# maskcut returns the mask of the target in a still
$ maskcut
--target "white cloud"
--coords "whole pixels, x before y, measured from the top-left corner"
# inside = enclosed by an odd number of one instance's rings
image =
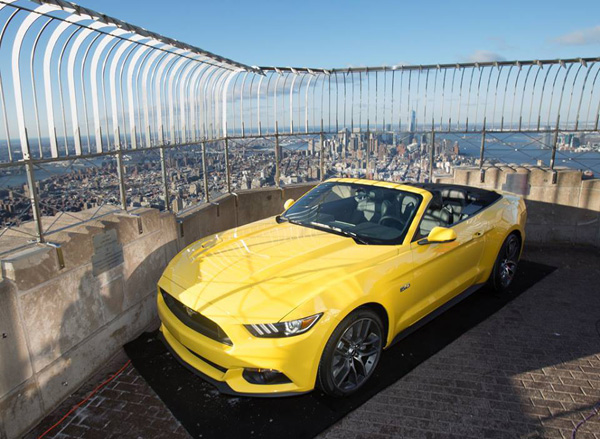
[[[477,50],[471,54],[467,59],[470,62],[482,62],[501,61],[505,61],[506,59],[505,57],[495,52],[484,50]]]
[[[582,29],[569,33],[560,36],[555,39],[554,42],[564,45],[583,45],[596,44],[600,43],[600,25],[594,27]]]

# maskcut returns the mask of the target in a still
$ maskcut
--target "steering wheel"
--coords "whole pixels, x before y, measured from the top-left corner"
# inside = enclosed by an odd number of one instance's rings
[[[399,230],[403,230],[405,226],[404,222],[400,219],[396,217],[390,215],[386,215],[382,217],[381,217],[379,221],[378,222],[379,225],[386,225],[389,227],[394,227]],[[386,223],[390,223],[398,225],[399,227],[392,225],[384,224]]]

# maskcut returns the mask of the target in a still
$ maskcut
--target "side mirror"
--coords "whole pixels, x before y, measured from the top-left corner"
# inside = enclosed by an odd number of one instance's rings
[[[423,245],[437,243],[446,243],[455,241],[458,238],[454,230],[450,228],[440,227],[434,227],[429,234],[426,239],[423,239],[418,242],[419,245]]]
[[[284,204],[284,210],[288,210],[295,202],[295,200],[293,199],[288,199]]]

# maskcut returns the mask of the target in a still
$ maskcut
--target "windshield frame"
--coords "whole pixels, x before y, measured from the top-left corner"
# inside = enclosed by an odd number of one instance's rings
[[[300,198],[288,209],[283,213],[276,217],[277,222],[288,222],[295,225],[314,229],[354,239],[357,244],[370,245],[399,245],[403,244],[414,224],[423,204],[424,196],[418,191],[405,190],[404,188],[399,188],[356,182],[333,180],[335,181],[327,181],[318,185],[305,194]],[[355,189],[359,188],[366,191],[378,189],[401,192],[416,198],[417,202],[410,217],[403,231],[398,237],[391,239],[376,238],[372,236],[367,236],[329,224],[321,224],[315,221],[305,222],[298,221],[287,216],[288,212],[294,208],[300,200],[308,196],[316,190],[325,186],[329,187],[338,186],[348,186]],[[321,205],[322,199],[332,191],[326,191],[319,195],[321,196],[315,205]]]

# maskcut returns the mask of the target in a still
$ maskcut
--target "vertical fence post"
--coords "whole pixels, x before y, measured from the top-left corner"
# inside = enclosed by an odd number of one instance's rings
[[[227,192],[230,193],[232,192],[231,187],[231,178],[230,171],[229,154],[228,139],[226,136],[224,140],[225,154],[225,158],[226,176]]]
[[[275,125],[275,183],[276,187],[280,188],[280,148],[278,128],[278,122],[276,122]]]
[[[482,184],[485,180],[485,170],[483,169],[484,155],[485,151],[486,133],[486,118],[484,118],[482,134],[481,135],[480,157],[479,162],[480,177],[480,181]]]
[[[319,173],[320,179],[321,181],[325,181],[325,133],[323,130],[323,119],[321,119],[321,131],[319,135],[321,142],[321,151],[319,154]]]
[[[320,162],[319,166],[320,172],[320,181],[324,181],[325,180],[324,151],[324,138],[323,123],[323,119],[321,119],[320,141],[320,153],[319,158]]]
[[[432,125],[431,136],[431,142],[429,154],[429,183],[433,182],[434,159],[435,141],[435,130],[433,126]]]
[[[369,166],[370,146],[371,141],[370,134],[370,122],[368,118],[367,120],[366,141],[366,163],[365,174],[365,178],[368,178],[369,170]]]
[[[557,180],[557,173],[554,169],[555,163],[555,158],[557,147],[558,141],[559,129],[560,115],[558,115],[555,129],[554,133],[553,144],[550,162],[550,167],[552,174],[552,184],[556,184]]]
[[[121,144],[120,139],[119,129],[117,127],[116,134],[115,142],[117,165],[117,170],[119,183],[120,199],[122,209],[127,212],[127,203],[126,194],[125,179],[123,161],[123,157],[122,148]]]
[[[27,133],[25,130],[25,145],[26,153],[24,157],[26,171],[29,196],[34,221],[36,228],[36,238],[39,243],[43,243],[45,242],[41,215],[39,207],[40,203],[39,200],[39,196],[35,182],[34,169],[31,156],[28,138],[27,137]]]
[[[207,203],[210,202],[209,188],[207,168],[206,155],[206,141],[202,141],[201,144],[202,160],[203,174],[204,186],[205,198]]]
[[[165,210],[170,211],[171,209],[168,176],[167,175],[167,169],[165,155],[165,150],[164,146],[161,146],[159,152],[160,150],[161,171],[163,183],[164,196],[165,200]]]

